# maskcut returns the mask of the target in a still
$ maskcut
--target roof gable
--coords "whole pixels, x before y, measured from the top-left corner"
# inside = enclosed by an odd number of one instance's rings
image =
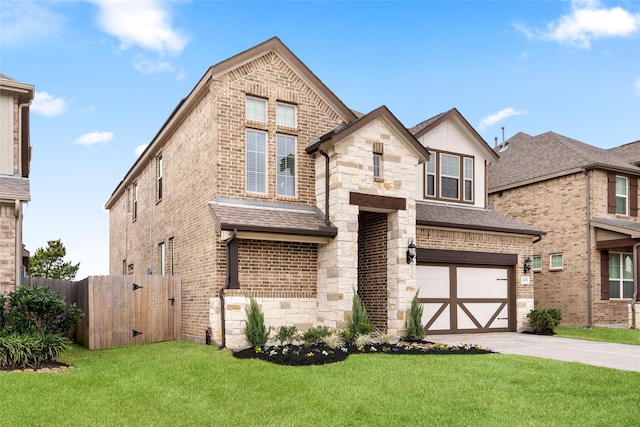
[[[395,132],[399,138],[418,158],[420,163],[429,160],[429,154],[427,150],[401,123],[390,111],[387,107],[383,105],[355,121],[348,124],[342,124],[331,131],[310,142],[306,149],[308,154],[312,154],[319,150],[322,146],[331,146],[343,140],[358,130],[377,119],[382,119],[388,124],[390,129]]]
[[[468,122],[460,112],[455,107],[450,110],[437,115],[420,123],[408,130],[418,139],[432,131],[446,121],[451,121],[462,131],[470,142],[474,145],[477,150],[481,152],[488,161],[497,161],[499,157],[488,144]]]

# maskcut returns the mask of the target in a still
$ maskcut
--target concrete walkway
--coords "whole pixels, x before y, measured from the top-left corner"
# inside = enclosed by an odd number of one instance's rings
[[[531,356],[631,371],[640,372],[640,346],[599,342],[547,336],[510,332],[500,333],[455,334],[445,335],[427,335],[426,340],[433,341],[449,345],[470,344],[475,344],[499,353],[507,354]]]

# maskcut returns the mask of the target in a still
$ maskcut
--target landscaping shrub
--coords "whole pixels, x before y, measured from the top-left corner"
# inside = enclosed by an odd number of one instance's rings
[[[267,329],[264,322],[264,316],[260,309],[258,304],[255,299],[251,297],[250,300],[250,307],[246,309],[247,316],[247,320],[245,328],[245,335],[250,345],[254,347],[260,347],[265,345],[269,338],[271,328]]]
[[[43,362],[53,361],[68,348],[70,342],[68,338],[62,335],[56,334],[47,334],[33,332],[22,334],[10,334],[0,336],[0,367],[7,367],[15,366],[24,367],[34,367]]]
[[[548,308],[544,309],[533,309],[526,315],[529,320],[529,323],[534,333],[539,334],[552,335],[554,332],[554,328],[559,325],[562,318],[560,310],[553,308]]]
[[[352,342],[357,335],[366,335],[374,332],[374,328],[371,323],[365,307],[358,294],[354,291],[354,295],[352,305],[352,315],[348,322],[347,329],[342,334],[346,342]]]
[[[280,343],[282,346],[288,343],[292,343],[298,336],[299,332],[296,326],[282,326],[278,328],[275,337]]]
[[[423,340],[425,336],[424,329],[422,322],[423,311],[423,307],[418,298],[417,290],[412,300],[411,307],[408,314],[406,322],[406,339],[410,341],[419,341]]]
[[[74,304],[67,306],[58,292],[50,292],[48,287],[35,286],[21,286],[8,294],[8,306],[4,302],[5,298],[0,299],[0,305],[2,313],[0,317],[0,335],[15,334],[28,334],[33,333],[62,335],[68,338],[78,322],[83,315],[82,311]]]
[[[317,344],[323,340],[323,338],[327,337],[331,335],[331,331],[329,327],[323,326],[319,326],[317,327],[312,327],[303,333],[301,337],[304,342],[308,345],[312,345]]]

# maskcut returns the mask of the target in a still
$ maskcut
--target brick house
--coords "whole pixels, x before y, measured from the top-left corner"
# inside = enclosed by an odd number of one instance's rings
[[[21,283],[24,262],[28,262],[28,253],[23,248],[22,237],[23,205],[30,200],[29,170],[30,158],[30,121],[29,106],[34,96],[34,86],[17,81],[0,73],[0,294],[6,294],[14,290],[16,285]]]
[[[489,198],[492,209],[543,229],[547,234],[534,246],[533,267],[535,279],[535,307],[556,307],[563,313],[563,323],[573,325],[631,325],[638,287],[634,272],[637,246],[640,242],[640,223],[638,219],[638,185],[640,153],[640,141],[610,149],[601,149],[551,132],[535,136],[518,133],[495,149],[502,158],[489,167]]]
[[[258,300],[269,326],[295,325],[302,330],[314,325],[344,327],[350,315],[354,291],[361,296],[376,327],[398,336],[404,332],[405,314],[417,289],[424,304],[427,333],[518,329],[533,302],[532,275],[524,275],[521,266],[542,231],[486,209],[486,165],[498,157],[455,109],[407,130],[384,105],[365,115],[350,110],[276,37],[211,67],[175,110],[105,204],[110,213],[110,274],[177,274],[182,278],[183,337],[202,342],[208,329],[216,342],[232,348],[244,345],[245,310],[250,295]],[[412,241],[417,245],[415,260],[408,256]]]

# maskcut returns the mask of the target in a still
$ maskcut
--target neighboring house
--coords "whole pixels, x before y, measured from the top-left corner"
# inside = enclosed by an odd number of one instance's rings
[[[7,294],[15,289],[16,284],[20,284],[23,273],[23,257],[28,257],[28,253],[23,253],[22,235],[23,205],[30,200],[29,172],[30,156],[30,141],[29,106],[34,96],[34,86],[17,81],[0,73],[0,294]]]
[[[638,219],[638,178],[640,174],[640,141],[610,149],[602,149],[553,133],[549,132],[536,136],[519,133],[497,147],[500,161],[491,165],[489,171],[489,190],[490,206],[496,211],[544,229],[547,234],[534,246],[533,267],[535,274],[535,308],[557,308],[561,310],[564,324],[579,325],[611,325],[630,326],[638,287],[634,272],[635,249],[640,242],[640,223]]]
[[[259,301],[269,326],[295,325],[302,330],[314,325],[344,327],[351,313],[354,290],[361,296],[376,327],[398,336],[404,332],[406,313],[417,289],[424,305],[428,333],[456,331],[516,330],[533,304],[532,275],[524,276],[522,265],[542,231],[486,210],[486,164],[498,157],[455,109],[408,131],[384,105],[363,116],[349,109],[276,37],[211,67],[178,106],[112,194],[105,207],[110,211],[110,274],[176,274],[182,278],[183,337],[202,342],[209,331],[215,341],[233,348],[245,345],[244,327],[249,296]],[[415,261],[408,256],[414,241],[418,248]],[[431,185],[425,194],[423,178]],[[424,174],[421,164],[431,165]]]

